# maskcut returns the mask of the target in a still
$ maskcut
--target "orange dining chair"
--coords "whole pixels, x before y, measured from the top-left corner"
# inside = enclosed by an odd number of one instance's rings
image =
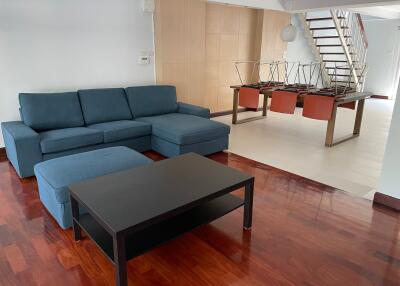
[[[282,90],[272,91],[272,96],[270,108],[271,111],[276,112],[288,114],[294,114],[295,109],[297,101],[298,93],[296,92],[286,91]]]
[[[335,98],[330,96],[310,95],[304,95],[303,116],[308,118],[320,120],[325,120],[327,121],[331,119]]]
[[[241,87],[239,90],[239,105],[246,108],[258,109],[259,103],[259,89],[246,87]]]

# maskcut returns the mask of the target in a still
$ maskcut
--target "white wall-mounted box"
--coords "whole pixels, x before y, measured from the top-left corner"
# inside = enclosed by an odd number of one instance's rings
[[[153,0],[143,0],[143,11],[146,12],[153,13],[155,10],[155,1]]]

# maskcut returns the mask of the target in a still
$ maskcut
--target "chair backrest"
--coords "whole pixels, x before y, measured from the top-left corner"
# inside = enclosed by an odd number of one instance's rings
[[[246,108],[250,108],[257,109],[259,105],[259,89],[255,88],[245,87],[240,87],[239,92],[239,105]]]
[[[271,111],[276,112],[288,114],[294,114],[297,102],[298,94],[297,92],[285,91],[278,90],[272,92],[272,96],[270,108]]]
[[[330,96],[312,95],[305,95],[304,97],[303,116],[308,118],[327,121],[331,119],[334,105],[335,101],[335,98]]]

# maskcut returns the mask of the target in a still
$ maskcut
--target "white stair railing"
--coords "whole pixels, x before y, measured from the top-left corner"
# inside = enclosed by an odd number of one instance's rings
[[[360,14],[342,10],[331,10],[320,13],[306,13],[299,16],[301,22],[305,31],[305,35],[317,60],[325,63],[326,71],[323,78],[330,78],[326,81],[331,86],[345,85],[350,86],[353,90],[362,91],[365,83],[366,65],[366,59],[368,43],[363,23]]]
[[[332,10],[331,13],[333,18],[337,20],[336,27],[339,33],[343,35],[344,45],[344,50],[348,52],[347,56],[351,59],[348,63],[353,73],[354,78],[357,90],[362,91],[364,84],[366,69],[366,58],[368,47],[368,42],[363,23],[360,14],[349,11],[339,10]]]

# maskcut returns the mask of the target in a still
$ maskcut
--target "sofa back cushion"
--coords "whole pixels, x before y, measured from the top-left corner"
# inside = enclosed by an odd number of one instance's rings
[[[80,90],[78,91],[84,117],[86,124],[89,125],[98,123],[114,121],[121,120],[126,120],[133,119],[127,101],[125,92],[123,88],[108,88],[106,89],[98,89]]]
[[[84,122],[81,108],[77,92],[66,92],[64,93],[20,93],[19,96],[21,118],[26,125],[36,130],[45,130],[75,127],[79,127],[84,125]]]
[[[129,87],[126,90],[128,98],[129,105],[131,109],[134,118],[151,116],[164,114],[176,112],[178,108],[177,100],[176,95],[176,88],[173,86],[160,85],[156,86],[151,86]]]

